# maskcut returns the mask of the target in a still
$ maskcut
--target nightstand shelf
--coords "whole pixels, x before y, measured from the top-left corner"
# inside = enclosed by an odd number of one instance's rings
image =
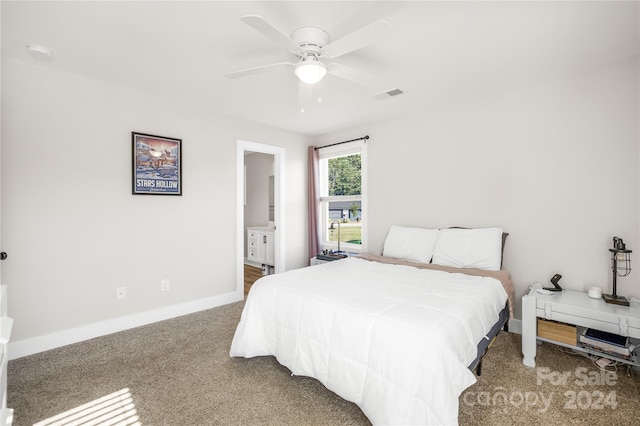
[[[634,343],[640,343],[640,302],[631,302],[630,307],[608,304],[601,299],[592,299],[585,293],[567,290],[549,295],[540,294],[536,291],[539,286],[532,286],[529,293],[522,297],[522,344],[523,362],[526,366],[535,367],[536,346],[538,342],[545,342],[572,349],[576,351],[595,355],[624,363],[636,367],[640,367],[640,361],[636,355],[629,359],[583,347],[578,338],[579,333],[582,328],[590,328],[620,335],[631,338]],[[538,336],[538,317],[576,327],[576,344],[572,344]]]
[[[540,342],[544,342],[571,349],[576,351],[607,358],[616,361],[633,366],[640,366],[639,361],[636,356],[631,360],[623,358],[610,354],[605,354],[601,352],[596,350],[592,350],[579,345],[572,345],[541,337],[537,336],[536,340]]]

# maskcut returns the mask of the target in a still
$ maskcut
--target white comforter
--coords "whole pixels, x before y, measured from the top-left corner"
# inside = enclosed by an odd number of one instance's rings
[[[313,377],[342,397],[357,404],[373,424],[458,424],[458,398],[462,391],[475,382],[475,376],[467,367],[477,356],[476,346],[497,320],[499,312],[505,305],[507,295],[499,281],[489,278],[385,264],[354,258],[347,259],[264,277],[257,281],[251,289],[231,346],[230,355],[244,357],[272,355],[294,374]]]

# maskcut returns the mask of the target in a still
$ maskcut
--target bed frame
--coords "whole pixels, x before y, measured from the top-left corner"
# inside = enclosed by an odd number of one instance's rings
[[[507,301],[504,309],[500,312],[498,321],[493,326],[487,335],[487,339],[483,338],[478,345],[478,354],[476,358],[468,367],[471,371],[475,371],[477,376],[481,375],[483,357],[497,336],[501,329],[508,333],[509,310]]]

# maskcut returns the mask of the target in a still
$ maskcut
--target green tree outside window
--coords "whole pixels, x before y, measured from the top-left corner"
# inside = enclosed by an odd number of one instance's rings
[[[360,154],[348,155],[350,156],[337,157],[329,159],[328,164],[329,196],[352,195],[361,195],[361,158]]]

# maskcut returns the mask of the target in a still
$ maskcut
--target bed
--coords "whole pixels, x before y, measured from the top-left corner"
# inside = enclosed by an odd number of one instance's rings
[[[260,278],[251,288],[230,349],[230,355],[236,357],[273,356],[295,375],[314,377],[339,396],[357,404],[373,424],[457,424],[459,395],[476,380],[472,371],[493,335],[513,312],[513,287],[509,272],[500,268],[502,251],[502,231],[492,227],[492,239],[499,233],[498,260],[491,243],[491,266],[484,259],[484,238],[473,238],[477,230],[455,230],[454,251],[447,247],[452,233],[447,230],[431,230],[422,234],[419,228],[392,228],[388,234],[383,255],[367,254]],[[399,235],[401,243],[395,245],[392,237]]]

